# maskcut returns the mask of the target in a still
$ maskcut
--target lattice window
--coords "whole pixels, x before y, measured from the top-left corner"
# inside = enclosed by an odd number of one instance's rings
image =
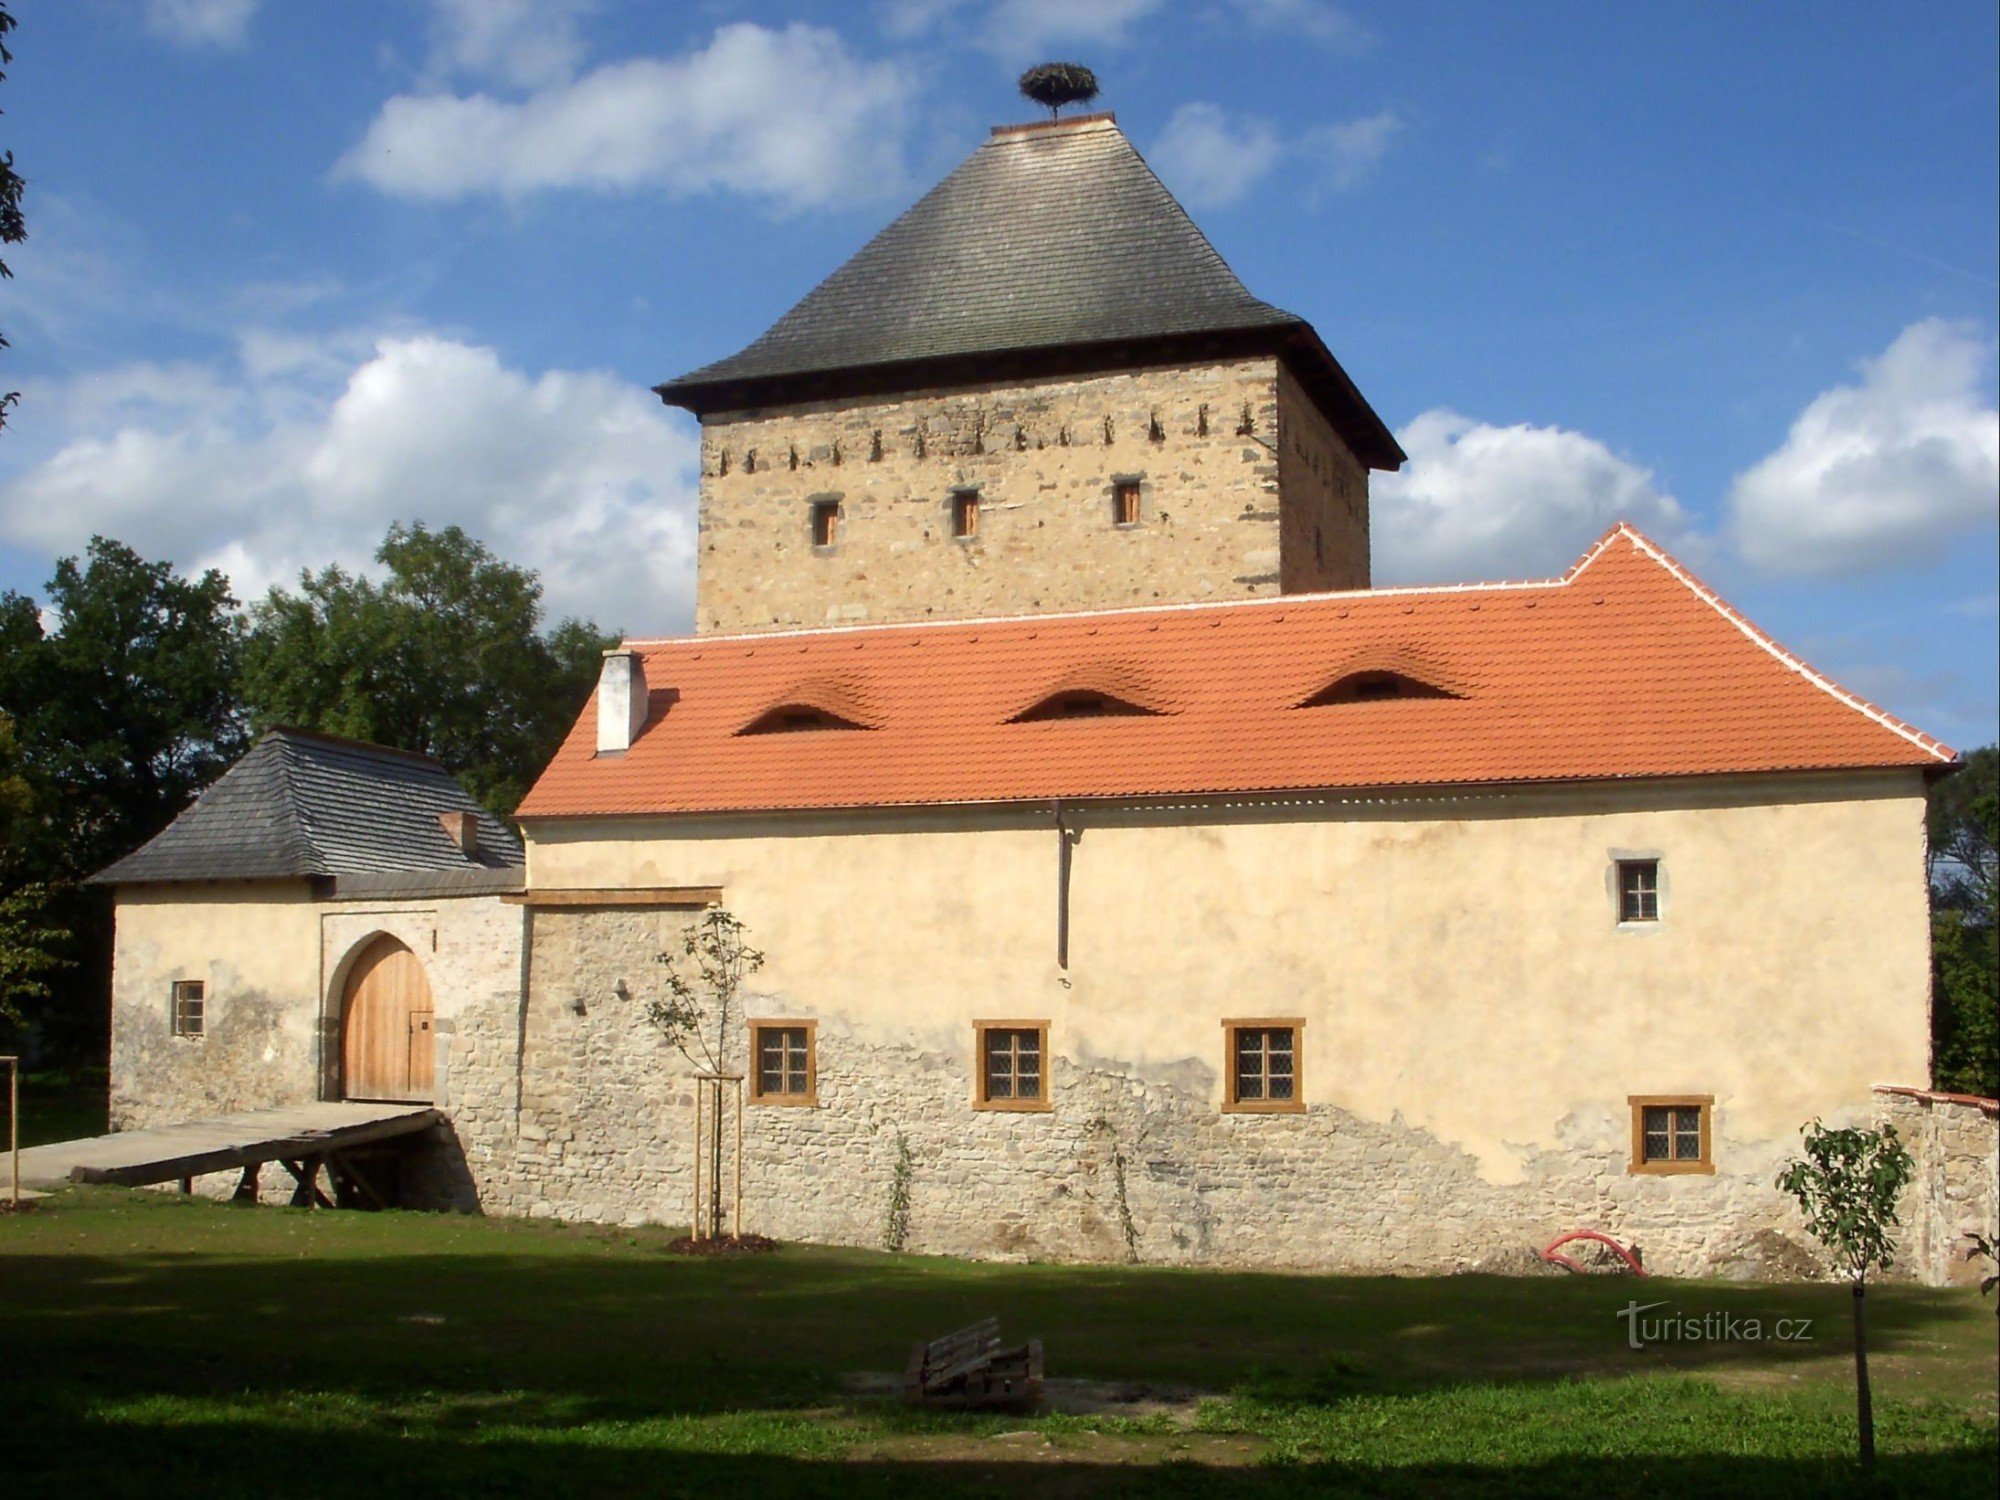
[[[205,1016],[205,983],[201,981],[184,981],[174,981],[171,988],[171,1032],[175,1037],[198,1038],[204,1036]]]
[[[1302,1020],[1256,1020],[1225,1022],[1227,1045],[1228,1108],[1235,1110],[1281,1112],[1304,1109],[1300,1083],[1300,1047]]]
[[[979,1075],[977,1103],[982,1107],[998,1109],[1038,1109],[1047,1108],[1047,1023],[1036,1021],[978,1023],[976,1028]]]
[[[816,1101],[816,1023],[800,1021],[760,1022],[751,1023],[752,1067],[750,1097],[753,1103],[782,1104],[810,1104]]]
[[[1712,1172],[1711,1139],[1712,1098],[1708,1096],[1631,1096],[1630,1103],[1633,1115],[1632,1171],[1645,1173]]]

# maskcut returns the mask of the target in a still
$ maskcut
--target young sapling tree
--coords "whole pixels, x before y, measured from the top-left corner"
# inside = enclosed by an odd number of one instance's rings
[[[1809,1233],[1832,1252],[1851,1284],[1860,1460],[1864,1468],[1873,1469],[1875,1457],[1872,1406],[1867,1360],[1865,1308],[1866,1279],[1871,1269],[1887,1270],[1893,1263],[1898,1200],[1914,1174],[1914,1162],[1892,1127],[1827,1129],[1816,1119],[1802,1129],[1804,1156],[1790,1160],[1778,1176],[1776,1186],[1797,1199]]]
[[[701,1209],[707,1237],[720,1236],[722,1224],[721,1171],[723,1140],[720,1081],[730,1078],[731,1042],[742,1014],[741,991],[745,981],[764,965],[764,955],[746,942],[747,925],[722,906],[711,906],[684,932],[681,952],[661,954],[665,995],[647,1001],[646,1018],[697,1070],[697,1090],[710,1080],[717,1100],[701,1148],[707,1156],[707,1201]]]

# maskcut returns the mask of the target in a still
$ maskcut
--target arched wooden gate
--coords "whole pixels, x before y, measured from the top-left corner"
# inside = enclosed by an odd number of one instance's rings
[[[428,981],[415,954],[402,942],[386,935],[375,939],[355,961],[345,984],[342,1007],[342,1096],[351,1100],[431,1101],[434,1089],[434,1007]]]

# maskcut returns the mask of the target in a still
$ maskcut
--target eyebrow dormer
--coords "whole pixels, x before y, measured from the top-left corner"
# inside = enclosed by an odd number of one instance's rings
[[[1091,718],[1159,716],[1173,711],[1140,668],[1126,661],[1102,660],[1079,664],[1048,685],[1024,707],[1008,716],[1008,722],[1016,723]]]
[[[827,731],[863,731],[878,728],[878,716],[872,711],[856,685],[848,681],[825,679],[801,683],[765,708],[734,732],[740,736]]]
[[[1293,708],[1308,708],[1382,701],[1468,698],[1472,687],[1461,667],[1449,657],[1423,642],[1390,640],[1365,644],[1321,665],[1320,674],[1299,683]]]
[[[1399,699],[1457,699],[1464,695],[1407,672],[1391,669],[1347,671],[1297,703],[1296,707],[1309,708],[1342,704]]]

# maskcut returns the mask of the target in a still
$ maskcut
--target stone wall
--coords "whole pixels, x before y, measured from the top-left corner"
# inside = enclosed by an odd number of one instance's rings
[[[1117,607],[1278,593],[1285,578],[1301,587],[1350,586],[1366,582],[1366,473],[1272,357],[1222,363],[712,415],[704,420],[696,618],[700,631],[740,631]],[[1123,479],[1140,484],[1140,520],[1133,527],[1116,524],[1112,486]],[[1282,566],[1281,498],[1299,489],[1294,566]],[[963,491],[979,495],[977,535],[954,536],[954,498]],[[831,546],[814,546],[813,503],[838,505],[837,538]]]
[[[1749,1274],[1812,1264],[1791,1207],[1772,1186],[1802,1119],[1867,1120],[1881,1069],[1921,1066],[1927,1037],[1922,782],[1903,775],[1333,799],[1227,806],[1074,810],[1069,966],[1056,963],[1058,836],[1045,808],[530,826],[537,887],[717,886],[768,955],[750,1012],[817,1022],[817,1106],[748,1108],[747,1227],[783,1237],[868,1245],[883,1239],[902,1141],[909,1154],[909,1248],[973,1255],[1430,1270],[1518,1257],[1566,1230],[1591,1226],[1634,1241],[1661,1272]],[[693,1158],[690,1067],[643,1022],[685,918],[635,908],[535,914],[519,1144],[489,1207],[587,1220],[687,1222]],[[1244,1116],[1221,1108],[1225,1018],[1303,1017],[1302,1114]],[[972,1107],[974,1023],[1004,1016],[1047,1021],[1054,1107],[1015,1115]],[[1631,1173],[1631,1094],[1713,1095],[1713,1174]],[[1651,931],[1621,925],[1606,894],[1607,858],[1624,847],[1663,850],[1673,900]],[[1809,1058],[1785,1040],[1812,1029]]]
[[[1894,1125],[1916,1161],[1916,1176],[1902,1209],[1901,1261],[1896,1270],[1931,1285],[1974,1285],[1993,1268],[1965,1260],[1969,1231],[2000,1242],[2000,1105],[1994,1101],[1903,1087],[1883,1087],[1876,1090],[1881,1119]]]
[[[1284,593],[1367,588],[1371,584],[1368,470],[1355,458],[1291,373],[1280,365],[1277,386],[1277,444],[1281,506],[1281,586]]]

